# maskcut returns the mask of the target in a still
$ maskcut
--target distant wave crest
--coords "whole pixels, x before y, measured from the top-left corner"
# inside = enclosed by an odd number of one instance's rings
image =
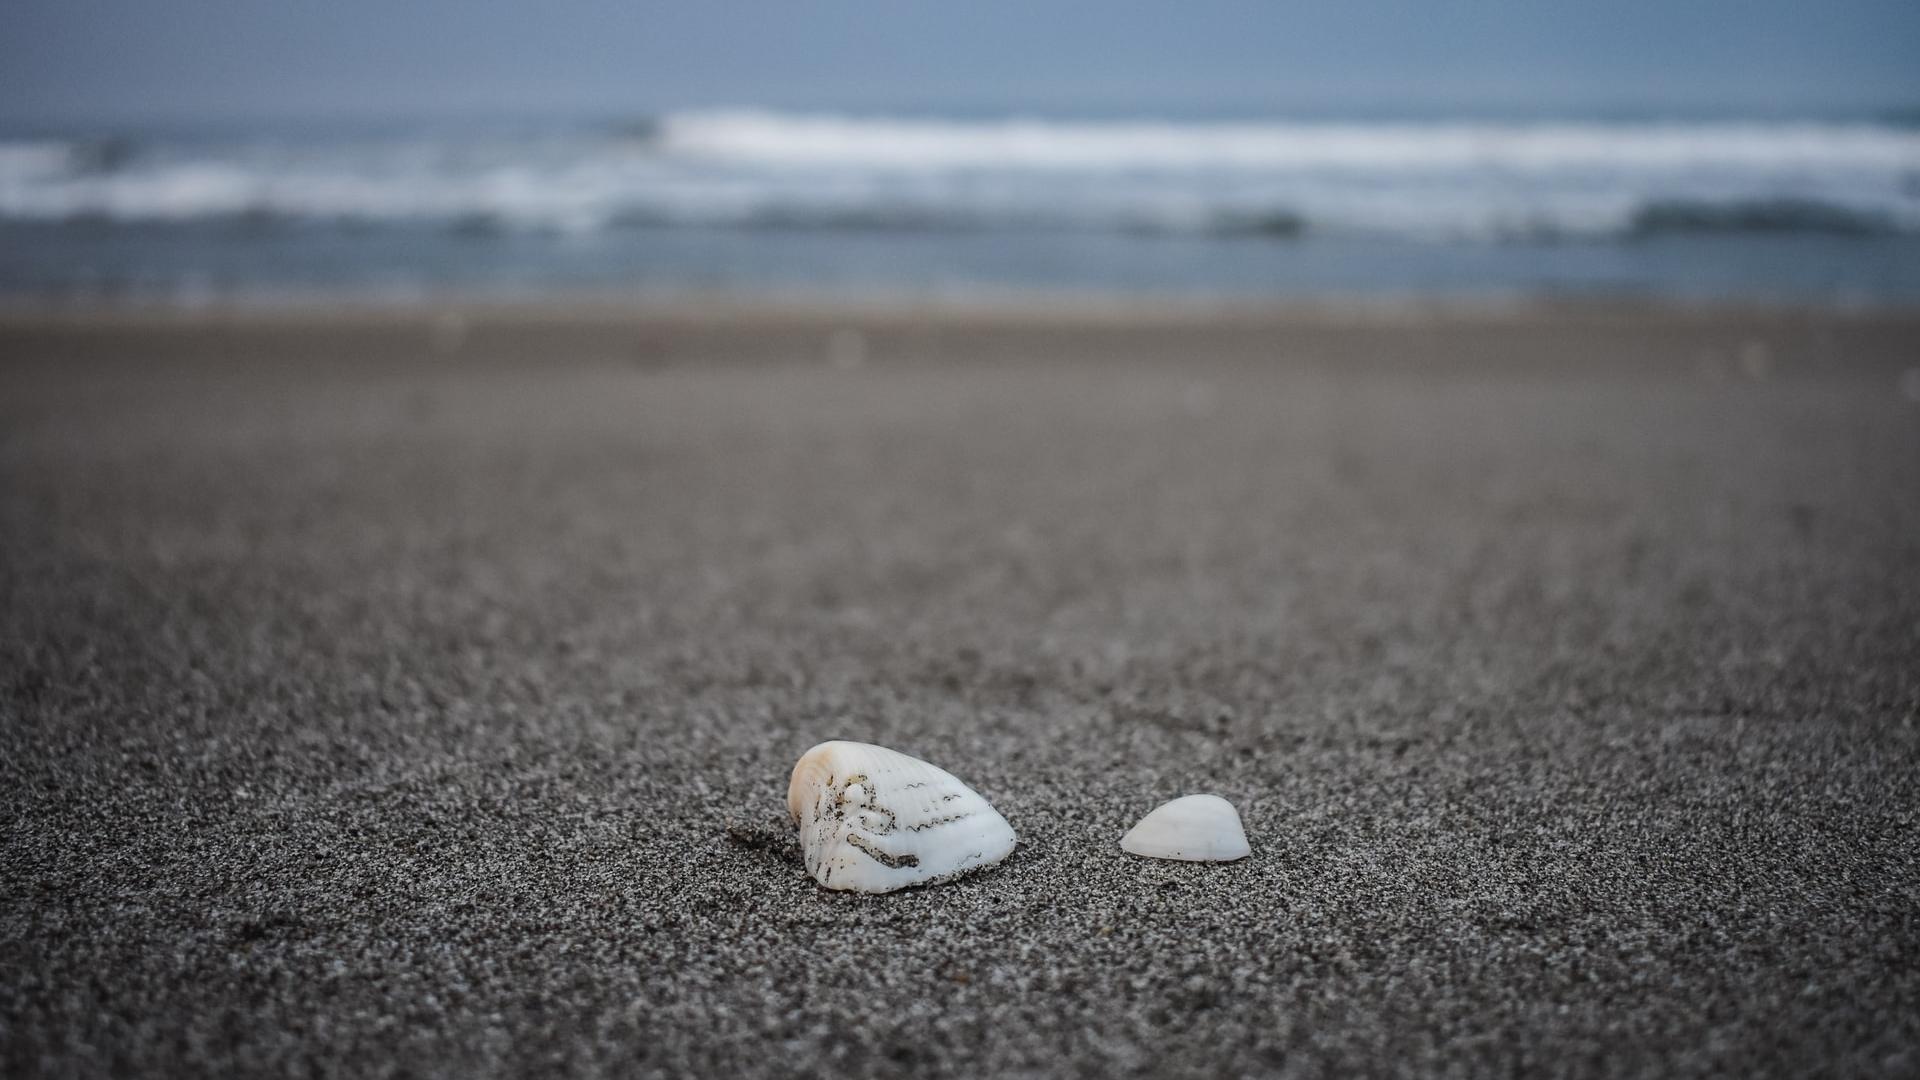
[[[1363,172],[1486,169],[1526,171],[1593,170],[1920,168],[1920,133],[1880,124],[1765,123],[1532,123],[1442,122],[1083,123],[1022,119],[988,122],[870,119],[744,111],[707,111],[666,116],[656,132],[664,151],[689,157],[766,165],[910,169],[1187,170],[1350,170]]]

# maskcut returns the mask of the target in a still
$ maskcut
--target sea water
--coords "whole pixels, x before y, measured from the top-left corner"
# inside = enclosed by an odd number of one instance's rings
[[[1872,301],[1920,298],[1920,126],[1888,118],[1121,118],[878,116],[705,109],[623,121],[271,126],[209,130],[23,131],[0,134],[0,295],[178,300],[260,296],[413,297],[440,293],[773,292],[933,295],[1114,291],[1245,297],[1375,294],[1533,294]]]

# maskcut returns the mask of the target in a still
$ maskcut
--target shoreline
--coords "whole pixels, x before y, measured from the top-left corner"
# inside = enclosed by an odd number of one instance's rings
[[[1334,293],[1267,298],[1089,290],[1011,290],[960,295],[888,294],[792,290],[751,292],[690,290],[683,293],[572,292],[528,297],[469,292],[387,298],[322,293],[223,298],[204,302],[133,299],[56,299],[0,296],[0,327],[71,325],[163,326],[200,324],[399,323],[449,316],[506,323],[551,321],[685,323],[838,322],[855,319],[894,323],[925,322],[1083,325],[1241,326],[1268,323],[1390,324],[1441,321],[1534,323],[1562,319],[1679,321],[1802,318],[1829,320],[1920,318],[1920,299],[1723,298],[1638,295],[1593,296],[1544,293]]]

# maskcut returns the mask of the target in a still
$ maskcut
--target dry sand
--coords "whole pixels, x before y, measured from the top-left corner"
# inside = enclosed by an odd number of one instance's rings
[[[0,317],[0,1062],[6,1075],[725,1075],[1906,1074],[1920,1069],[1920,315],[1613,311],[1081,313],[523,309],[467,313],[30,314]],[[829,736],[876,741],[929,758],[975,784],[1021,831],[1020,849],[994,873],[878,899],[824,892],[804,876],[782,815],[785,773],[801,750]],[[1230,866],[1156,864],[1121,854],[1118,836],[1158,800],[1198,790],[1236,802],[1256,850]]]

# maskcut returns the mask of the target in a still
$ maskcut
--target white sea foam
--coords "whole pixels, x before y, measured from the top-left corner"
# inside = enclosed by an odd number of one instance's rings
[[[870,119],[738,111],[669,114],[644,138],[593,132],[516,138],[156,142],[106,153],[81,142],[0,141],[0,222],[94,221],[183,224],[232,218],[378,227],[484,223],[487,228],[586,232],[634,224],[837,229],[1081,229],[1277,235],[1301,231],[1480,240],[1698,229],[1920,231],[1920,130],[1863,123],[1121,123]]]

